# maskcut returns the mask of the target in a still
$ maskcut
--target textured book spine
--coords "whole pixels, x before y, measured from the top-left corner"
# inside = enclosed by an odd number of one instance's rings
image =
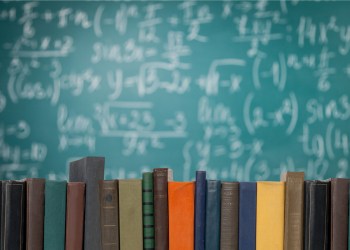
[[[195,187],[194,182],[169,182],[168,185],[169,212],[169,250],[193,250],[194,244],[194,205]]]
[[[285,197],[285,218],[284,241],[284,250],[303,250],[303,235],[304,197],[304,172],[288,172],[282,176],[281,180],[286,182]]]
[[[284,213],[285,191],[285,182],[257,182],[257,211],[256,234],[256,250],[265,250],[270,249],[279,250],[283,250],[284,226]]]
[[[118,180],[112,180],[110,181],[100,181],[100,198],[101,206],[100,210],[101,214],[102,250],[119,250],[119,203],[118,184]]]
[[[346,222],[348,221],[349,213],[348,215],[349,209],[349,179],[342,179],[332,179],[331,182],[331,231],[330,229],[331,235],[331,250],[347,250],[348,246],[347,236],[348,234],[348,226]]]
[[[143,173],[142,186],[142,198],[143,220],[143,244],[144,250],[151,250],[155,248],[154,235],[154,212],[153,179],[153,173],[151,172],[145,172],[147,173]]]
[[[24,250],[25,248],[25,236],[26,196],[26,183],[17,181],[5,181],[3,188],[3,201],[4,209],[3,213],[4,215],[3,219],[2,236],[2,250],[11,250],[15,249]]]
[[[220,250],[238,250],[238,212],[239,206],[238,208],[239,202],[239,183],[229,182],[222,182],[221,191],[221,223],[220,246]]]
[[[26,250],[43,250],[44,222],[44,206],[45,184],[45,179],[27,179],[27,210],[26,223],[27,221],[26,229],[27,227],[26,234]]]
[[[168,213],[168,168],[156,168],[153,173],[154,181],[154,205],[155,227],[155,248],[158,250],[169,250],[169,226],[168,222],[169,218]]]
[[[138,250],[143,249],[142,224],[142,180],[119,180],[119,196],[120,224],[120,250]]]
[[[102,248],[101,239],[101,227],[95,225],[100,225],[100,208],[99,185],[99,181],[102,181],[104,178],[104,157],[87,157],[70,163],[69,182],[86,182],[86,188],[84,224],[84,250],[99,250]]]
[[[206,172],[204,171],[196,171],[195,195],[195,250],[204,250],[205,248],[205,216],[206,194]]]
[[[256,250],[256,201],[257,187],[255,182],[240,182],[239,205],[239,250]]]
[[[85,183],[81,182],[71,182],[67,184],[67,198],[66,221],[66,250],[83,250],[83,236],[84,220],[85,198]]]
[[[5,181],[0,181],[0,250],[2,249],[2,244],[3,234],[3,230],[4,232],[3,227],[4,225],[2,224],[3,222],[4,217],[3,212],[3,199],[2,201],[3,195],[3,186],[5,185]]]
[[[220,209],[221,201],[221,182],[217,180],[207,180],[206,209],[206,224],[205,247],[206,250],[216,250],[220,248],[220,213],[221,207]]]
[[[57,250],[65,250],[65,227],[66,205],[66,189],[67,183],[64,181],[53,181],[47,180],[45,184],[45,206],[44,229],[44,249]]]

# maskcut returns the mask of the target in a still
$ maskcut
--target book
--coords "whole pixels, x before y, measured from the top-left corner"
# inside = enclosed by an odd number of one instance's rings
[[[239,229],[239,250],[256,250],[256,201],[257,189],[256,182],[241,182],[239,192]]]
[[[95,226],[100,224],[100,210],[99,187],[99,181],[104,179],[104,157],[87,157],[70,163],[69,174],[69,182],[85,182],[85,203],[84,226],[84,250],[101,250],[101,230],[100,226]]]
[[[206,191],[206,223],[205,246],[205,250],[215,250],[220,248],[220,227],[221,195],[221,182],[218,180],[207,180]]]
[[[154,212],[153,179],[153,173],[151,172],[147,172],[142,174],[142,200],[143,222],[143,243],[144,249],[150,250],[155,248],[154,231]]]
[[[26,202],[27,206],[26,213],[26,250],[43,250],[44,223],[44,209],[45,187],[45,179],[35,178],[26,178],[27,187]]]
[[[104,181],[100,181],[100,201],[101,205],[100,210],[102,239],[101,237],[102,245],[102,250],[119,250],[119,199],[118,184],[118,180],[106,180]]]
[[[303,250],[303,233],[304,199],[304,172],[286,172],[281,177],[281,181],[285,182],[285,219],[284,234],[284,250]]]
[[[168,213],[168,168],[157,168],[153,170],[154,192],[154,212],[155,234],[155,248],[158,250],[169,250],[169,226],[168,222],[169,218]]]
[[[67,185],[66,223],[66,235],[65,242],[66,250],[83,250],[83,239],[84,221],[85,199],[85,182],[68,182]]]
[[[238,222],[239,216],[238,218],[239,204],[239,182],[222,182],[221,187],[221,214],[220,237],[220,250],[238,250]]]
[[[193,250],[194,244],[194,205],[195,187],[194,182],[169,182],[168,185],[169,214],[169,250]]]
[[[119,199],[120,239],[120,250],[138,250],[143,249],[142,212],[142,180],[119,180]]]
[[[2,190],[2,212],[1,237],[1,250],[25,249],[26,245],[25,239],[26,205],[26,183],[23,181],[3,181]]]
[[[305,181],[304,187],[305,191],[304,208],[304,250],[330,249],[330,192],[330,181],[322,181],[314,180],[312,181]]]
[[[195,250],[204,250],[205,248],[205,222],[206,190],[206,171],[196,171],[195,193]]]
[[[3,219],[3,205],[2,194],[3,186],[5,185],[5,181],[0,181],[0,250],[2,249],[2,245],[3,231],[2,223]]]
[[[331,250],[348,250],[348,243],[347,239],[348,235],[348,226],[346,222],[348,222],[349,213],[349,179],[336,178],[331,180],[331,231],[330,229],[331,235]]]
[[[66,205],[66,193],[67,181],[57,181],[47,180],[45,183],[45,205],[44,228],[44,249],[57,250],[65,250],[65,227]]]
[[[283,250],[284,230],[284,213],[285,191],[285,182],[257,182],[257,207],[256,230],[256,250],[265,250],[269,249],[278,250]]]

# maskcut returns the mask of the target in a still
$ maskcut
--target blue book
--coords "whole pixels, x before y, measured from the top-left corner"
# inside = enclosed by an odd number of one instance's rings
[[[256,195],[257,193],[256,182],[240,182],[239,205],[239,221],[245,223],[239,223],[239,250],[256,250]]]
[[[205,238],[205,250],[215,250],[220,249],[220,227],[221,197],[221,181],[215,180],[207,180],[206,205],[206,217]]]
[[[204,250],[205,248],[205,222],[206,218],[205,214],[206,206],[206,172],[204,171],[196,171],[195,195],[195,250]]]

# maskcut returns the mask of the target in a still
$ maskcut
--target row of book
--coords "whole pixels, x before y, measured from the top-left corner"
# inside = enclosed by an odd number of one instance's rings
[[[166,168],[158,168],[142,174],[142,179],[104,180],[104,157],[87,157],[70,163],[68,182],[32,178],[19,181],[1,181],[0,202],[1,250],[25,249],[30,250],[84,250],[139,250],[143,249],[172,250],[236,249],[245,250],[314,250],[323,249],[342,250],[348,249],[349,222],[349,179],[332,179],[324,181],[305,181],[303,172],[290,172],[283,175],[280,182],[222,182],[218,180],[206,180],[206,171],[196,171],[196,181],[188,182],[176,182],[172,180],[172,171]]]

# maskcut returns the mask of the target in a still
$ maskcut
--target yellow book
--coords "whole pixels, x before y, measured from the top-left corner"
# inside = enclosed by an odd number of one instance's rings
[[[285,189],[285,182],[257,182],[257,201],[256,244],[256,250],[283,250],[284,234],[284,211]]]

